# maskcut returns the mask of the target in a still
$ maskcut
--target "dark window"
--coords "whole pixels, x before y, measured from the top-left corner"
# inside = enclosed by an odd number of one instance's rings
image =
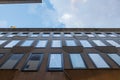
[[[32,53],[26,62],[22,69],[22,71],[37,71],[38,70],[41,63],[42,62],[43,54],[37,53]]]
[[[0,68],[1,69],[11,69],[15,68],[15,67],[20,60],[23,56],[25,54],[13,54],[8,58],[7,62],[6,60],[4,64],[3,62],[3,64]]]

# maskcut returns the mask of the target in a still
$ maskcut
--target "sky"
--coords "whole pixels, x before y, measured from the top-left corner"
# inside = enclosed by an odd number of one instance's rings
[[[36,3],[18,4],[0,4],[0,28],[10,28],[10,26],[15,26],[18,28],[120,28],[120,0],[43,0],[43,2],[41,3]]]

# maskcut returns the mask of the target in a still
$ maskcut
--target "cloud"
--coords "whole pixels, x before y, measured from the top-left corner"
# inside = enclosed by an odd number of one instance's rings
[[[5,20],[0,20],[0,28],[8,28],[8,22]]]
[[[50,0],[50,1],[53,5],[53,6],[56,11],[58,15],[58,21],[66,25],[64,26],[67,28],[73,27],[72,28],[76,27],[83,28],[104,28],[104,27],[108,28],[112,27],[116,28],[114,27],[119,27],[120,25],[120,14],[119,16],[120,12],[120,8],[119,10],[120,5],[120,1],[116,0],[98,0],[100,1],[96,0]]]

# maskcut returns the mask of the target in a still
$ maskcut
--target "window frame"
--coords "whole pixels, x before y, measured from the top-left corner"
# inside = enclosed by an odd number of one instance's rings
[[[117,54],[120,58],[120,54],[114,53],[108,53],[107,55],[111,61],[112,60],[115,64],[117,64],[117,66],[120,66],[120,64],[118,64],[114,59],[109,56],[109,54]]]
[[[54,48],[62,48],[63,44],[62,46],[62,40],[61,39],[57,40],[59,39],[52,39],[51,42],[51,46],[49,47]],[[53,46],[53,41],[60,41],[60,47],[53,47],[52,44]]]
[[[91,53],[93,52],[87,54],[87,55],[94,66],[95,68],[100,69],[110,69],[111,67],[109,63],[98,53],[93,53],[95,52]],[[102,68],[98,67],[97,66],[93,60],[89,55],[90,54],[98,54],[104,61],[108,66],[109,67],[103,67],[105,68],[100,67]]]
[[[48,40],[47,39],[41,40],[43,39],[39,40],[38,39],[36,46],[35,44],[35,48],[40,49],[38,48],[42,49],[45,49],[46,48],[48,44]],[[45,47],[37,47],[37,46],[40,40],[40,43],[42,41],[46,41]]]
[[[15,69],[18,64],[19,64],[23,57],[24,57],[25,53],[15,53],[11,54],[0,66],[0,70],[1,68],[1,66],[5,64],[12,56],[12,55],[17,54],[23,54],[21,58],[21,60],[20,58],[17,62],[11,69]]]
[[[49,53],[48,58],[47,67],[47,71],[50,72],[62,72],[64,69],[64,58],[63,53]],[[49,68],[50,63],[49,65],[50,61],[51,54],[61,54],[61,63],[62,67],[60,68]]]
[[[44,54],[42,53],[30,53],[26,60],[25,61],[25,62],[21,69],[22,72],[37,72],[39,70],[43,60]],[[33,54],[40,54],[41,58],[39,61],[39,63],[36,70],[24,70],[24,69],[26,65],[30,59],[32,55]]]
[[[69,53],[68,56],[69,54],[69,59],[71,68],[74,69],[87,69],[88,67],[86,62],[85,61],[85,60],[81,54],[82,53]],[[74,68],[72,62],[71,57],[70,59],[70,54],[80,54],[81,57],[85,66],[85,68]]]

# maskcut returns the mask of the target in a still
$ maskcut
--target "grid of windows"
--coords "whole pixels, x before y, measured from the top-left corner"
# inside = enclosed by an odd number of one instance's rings
[[[23,66],[22,71],[37,71],[38,70],[40,65],[42,61],[43,54],[39,53],[32,53],[26,62],[27,63]]]
[[[77,53],[74,53],[69,55],[70,57],[70,58],[72,65],[73,69],[79,69],[86,68],[85,64],[81,55],[82,54]]]
[[[12,54],[9,58],[0,68],[1,69],[13,69],[23,56],[25,54]]]
[[[63,61],[62,54],[50,54],[48,64],[48,71],[58,71],[61,70],[59,71],[63,70]]]

